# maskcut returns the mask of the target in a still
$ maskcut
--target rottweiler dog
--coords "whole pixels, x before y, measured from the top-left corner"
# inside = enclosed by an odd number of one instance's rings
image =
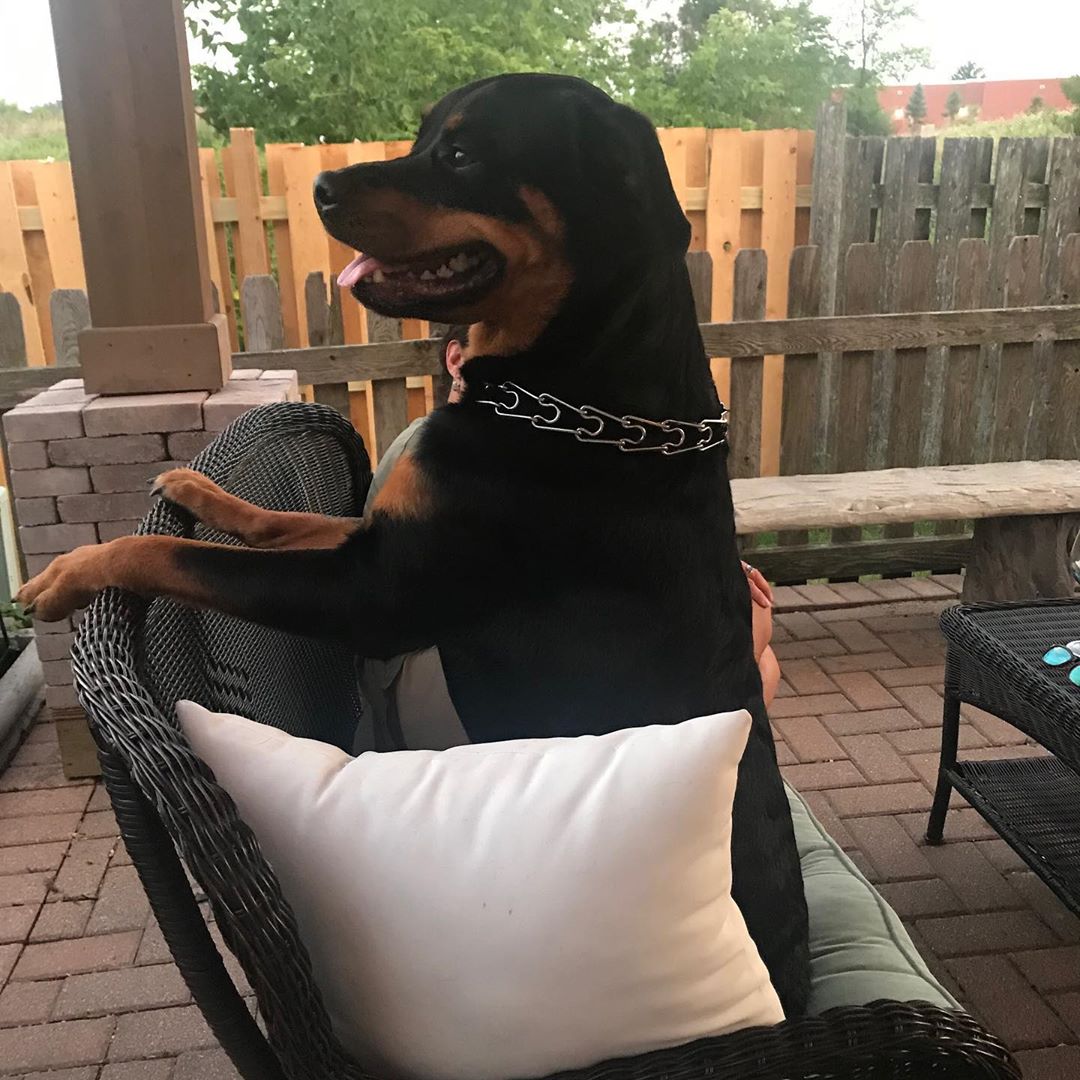
[[[428,112],[409,156],[322,174],[314,186],[319,213],[330,235],[362,253],[341,276],[359,302],[386,315],[470,324],[465,399],[436,411],[396,465],[363,521],[264,511],[238,500],[187,469],[162,475],[158,491],[208,524],[245,540],[247,549],[160,536],[126,537],[59,557],[19,593],[46,620],[62,618],[107,585],[167,597],[290,631],[347,638],[360,656],[389,657],[437,645],[454,705],[473,741],[594,734],[748,707],[754,723],[740,771],[734,814],[734,893],[789,1016],[803,1012],[808,992],[807,913],[793,831],[752,651],[750,595],[738,555],[719,403],[700,335],[684,260],[691,230],[675,196],[654,129],[647,119],[584,81],[560,76],[524,74],[485,79],[451,93]]]

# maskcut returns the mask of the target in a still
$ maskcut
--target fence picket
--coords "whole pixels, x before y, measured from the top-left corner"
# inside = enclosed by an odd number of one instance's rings
[[[221,313],[225,315],[229,326],[232,351],[239,350],[239,337],[232,283],[232,273],[227,232],[225,223],[214,221],[213,203],[221,197],[221,182],[216,154],[211,148],[199,149],[199,165],[210,268],[211,281],[217,290]]]
[[[1080,409],[1077,404],[1080,400],[1080,341],[1055,342],[1048,443],[1047,452],[1050,458],[1068,460],[1080,460]],[[1067,236],[1062,251],[1059,270],[1059,291],[1051,299],[1063,304],[1080,303],[1080,231]]]
[[[282,147],[280,156],[292,258],[294,270],[293,285],[298,313],[303,311],[306,277],[301,277],[301,273],[321,272],[334,289],[336,275],[331,276],[329,249],[327,235],[322,228],[311,194],[312,179],[321,170],[321,147]]]
[[[923,429],[925,422],[925,387],[928,349],[923,348],[897,349],[893,355],[894,373],[893,391],[889,404],[887,460],[890,467],[912,467],[923,464]],[[927,311],[932,308],[934,258],[933,245],[923,239],[905,242],[900,251],[897,282],[892,299],[895,310],[906,312]],[[911,524],[885,526],[885,537],[911,536],[915,532]]]
[[[0,369],[26,368],[28,359],[25,338],[23,313],[17,298],[10,292],[0,291]]]
[[[708,322],[712,295],[713,269],[712,259],[708,251],[689,251],[685,259],[698,322]]]
[[[91,316],[88,300],[85,292],[77,289],[56,289],[50,298],[52,330],[54,337],[54,348],[57,366],[66,367],[76,367],[79,363],[78,334],[91,326]]]
[[[302,289],[297,287],[297,270],[294,265],[289,225],[287,220],[273,220],[271,224],[278,281],[282,305],[282,315],[287,344],[291,347],[298,347],[302,344],[301,333],[301,312],[298,305],[298,298],[302,293]],[[265,148],[267,171],[267,188],[270,196],[285,199],[285,176],[282,156],[285,151],[300,144],[267,144]]]
[[[918,137],[892,137],[887,141],[884,166],[884,183],[877,240],[882,246],[882,257],[886,266],[892,265],[900,256],[903,245],[909,241],[921,239],[916,218],[917,188],[925,170],[925,140]],[[886,274],[883,280],[884,298],[889,310],[893,309],[894,297],[899,285],[899,275]]]
[[[779,470],[781,475],[795,475],[819,471],[817,457],[821,439],[821,415],[829,387],[823,383],[822,354],[788,354],[784,359]],[[826,279],[820,268],[822,251],[817,245],[796,247],[792,253],[789,276],[788,314],[792,317],[816,316],[823,302],[821,293]],[[808,533],[804,530],[781,532],[779,539],[781,545],[799,545],[808,543]]]
[[[1034,350],[1032,344],[1006,344],[1002,347],[994,412],[993,461],[1014,461],[1024,459],[1031,430],[1034,370]],[[1005,303],[1007,307],[1030,306],[1039,296],[1041,263],[1041,239],[1036,236],[1017,236],[1011,241],[1005,287]]]
[[[24,350],[30,363],[36,366],[44,363],[44,351],[32,293],[30,289],[30,274],[21,229],[11,163],[0,160],[0,290],[13,295],[19,307],[22,323]]]
[[[268,274],[270,267],[266,238],[266,231],[262,216],[261,203],[262,188],[261,171],[254,129],[245,127],[230,129],[230,144],[222,150],[227,193],[236,200],[236,224],[233,229],[233,244],[237,268],[237,279],[242,282],[246,278]]]
[[[843,180],[844,200],[842,212],[840,255],[837,265],[838,278],[836,294],[839,299],[847,294],[843,276],[846,272],[847,253],[852,245],[873,241],[877,234],[878,210],[872,208],[872,197],[880,180],[884,161],[885,140],[879,137],[849,138],[845,148],[844,176]]]
[[[874,383],[874,353],[869,351],[853,351],[841,354],[838,364],[839,370],[837,401],[837,433],[834,466],[837,471],[864,471],[869,465],[872,399]],[[881,305],[883,269],[879,245],[872,243],[852,244],[846,254],[844,311],[849,316],[878,313]],[[861,529],[833,529],[834,543],[861,539]]]
[[[942,410],[942,436],[939,460],[941,464],[965,464],[978,462],[982,450],[976,438],[977,424],[972,422],[982,409],[992,406],[994,390],[987,377],[988,371],[980,346],[955,346],[948,350]],[[955,310],[977,310],[986,307],[989,288],[989,246],[982,238],[967,238],[960,241],[957,252],[954,292],[949,307]]]
[[[364,309],[350,298],[342,298],[342,317],[345,341],[358,342],[367,340]],[[332,282],[336,282],[337,276],[355,257],[356,253],[353,249],[331,237],[327,236],[329,251],[329,265]],[[340,145],[326,145],[321,148],[321,169],[334,170],[346,167],[349,163],[345,147]],[[319,232],[324,232],[321,222],[316,214],[314,221]],[[309,184],[308,201],[313,203]]]
[[[706,249],[711,256],[713,268],[713,284],[711,317],[715,322],[731,319],[733,299],[733,279],[735,258],[741,245],[742,202],[742,133],[734,129],[713,129],[708,134],[709,165],[706,202]]]
[[[70,166],[65,162],[38,162],[32,167],[32,171],[53,280],[55,288],[85,290],[86,286],[77,214]]]
[[[241,289],[241,307],[244,321],[245,341],[245,351],[268,351],[285,348],[285,338],[278,287],[273,277],[269,275],[254,275],[244,279]]]
[[[894,388],[892,396],[888,443],[888,462],[891,467],[912,467],[922,464],[921,434],[924,421],[924,399],[927,349],[902,349],[896,351]],[[932,310],[934,254],[933,247],[928,241],[914,240],[905,243],[900,252],[896,287],[892,306],[901,313]]]
[[[1074,137],[1059,137],[1054,140],[1049,165],[1048,180],[1049,188],[1045,227],[1043,232],[1042,275],[1045,294],[1050,297],[1060,291],[1063,248],[1068,237],[1080,231],[1080,136]]]
[[[761,412],[764,356],[732,356],[731,363],[731,452],[729,456],[729,470],[732,477],[751,477],[761,475]],[[756,320],[766,317],[767,254],[762,249],[743,249],[736,258],[733,303],[735,320]]]
[[[993,147],[993,139],[945,139],[942,157],[934,245],[935,265],[933,305],[936,310],[949,310],[954,302],[960,245],[971,236],[977,223],[972,208],[976,186],[989,181],[990,155],[986,152]],[[947,350],[934,347],[927,352],[926,403],[922,458],[925,463],[934,463],[941,458],[942,449]]]
[[[406,378],[385,378],[372,381],[369,399],[369,421],[374,438],[373,457],[376,461],[382,457],[398,434],[408,425],[408,392]],[[402,321],[368,312],[368,330],[370,339],[374,342],[386,342],[402,340]]]
[[[330,321],[325,278],[321,272],[313,271],[306,276],[304,293],[307,331],[307,346],[318,347],[329,344]]]
[[[26,291],[31,301],[34,316],[38,325],[37,341],[41,347],[41,358],[35,356],[34,338],[28,336],[27,345],[31,364],[42,363],[50,366],[54,361],[50,315],[47,302],[38,302],[49,296],[54,286],[46,240],[43,231],[36,231],[24,236],[25,252],[28,275]],[[12,162],[11,171],[16,204],[32,207],[40,216],[32,164],[24,162]]]

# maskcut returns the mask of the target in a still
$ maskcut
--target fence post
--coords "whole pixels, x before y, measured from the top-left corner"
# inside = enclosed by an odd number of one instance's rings
[[[23,324],[22,312],[16,297],[12,293],[0,291],[0,368],[6,369],[26,367],[28,362]]]

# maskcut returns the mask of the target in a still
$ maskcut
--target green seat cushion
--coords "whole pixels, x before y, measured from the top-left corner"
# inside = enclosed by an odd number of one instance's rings
[[[822,827],[800,796],[789,787],[788,794],[805,885],[810,925],[811,981],[810,1014],[817,1014],[832,1007],[865,1004],[875,1000],[924,1001],[954,1010],[961,1007],[930,973],[896,914]]]

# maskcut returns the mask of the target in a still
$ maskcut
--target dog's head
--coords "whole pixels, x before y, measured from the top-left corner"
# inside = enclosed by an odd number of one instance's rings
[[[483,80],[450,93],[427,113],[410,155],[397,160],[359,165],[318,176],[314,195],[324,225],[332,236],[362,253],[340,277],[363,305],[390,316],[485,324],[490,329],[488,346],[511,352],[529,346],[573,290],[586,294],[628,274],[639,274],[655,259],[681,257],[689,242],[689,226],[677,202],[655,132],[648,120],[584,81],[562,76],[521,74]]]

